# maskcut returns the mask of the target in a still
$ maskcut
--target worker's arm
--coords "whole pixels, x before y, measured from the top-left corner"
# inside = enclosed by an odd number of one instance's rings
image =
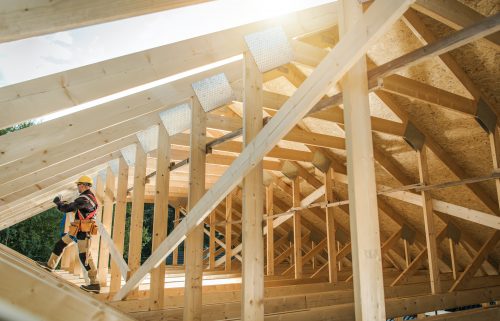
[[[73,212],[79,209],[86,209],[90,206],[91,206],[90,202],[85,198],[83,197],[79,197],[72,202],[68,203],[69,202],[64,202],[59,198],[61,197],[56,197],[53,202],[57,205],[57,209],[62,212],[64,213]]]

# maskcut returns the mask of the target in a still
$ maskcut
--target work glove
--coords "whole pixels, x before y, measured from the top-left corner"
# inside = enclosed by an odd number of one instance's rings
[[[57,204],[61,202],[61,195],[58,195],[53,199],[53,203]]]

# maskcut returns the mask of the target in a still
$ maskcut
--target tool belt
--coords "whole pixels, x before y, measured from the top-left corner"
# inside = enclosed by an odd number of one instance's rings
[[[76,220],[70,224],[68,234],[72,236],[76,236],[76,235],[79,231],[82,232],[89,233],[92,235],[96,235],[98,231],[98,229],[97,225],[94,220]]]

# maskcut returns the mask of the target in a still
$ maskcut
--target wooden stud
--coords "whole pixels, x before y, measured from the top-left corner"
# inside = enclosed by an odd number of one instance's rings
[[[109,165],[106,170],[106,182],[105,186],[104,195],[102,217],[102,223],[104,227],[108,232],[108,234],[111,234],[111,226],[113,219],[113,209],[115,189],[115,178],[113,173]],[[101,242],[100,246],[99,255],[98,275],[101,286],[107,286],[108,269],[110,260],[109,247],[105,242]]]
[[[104,185],[104,181],[101,175],[96,175],[95,195],[98,201],[99,205],[96,215],[98,220],[102,221],[103,208],[104,192],[105,187]],[[97,235],[92,237],[91,249],[92,257],[95,258],[95,262],[96,266],[99,266],[99,254],[100,238],[99,232]]]
[[[178,265],[179,263],[179,247],[176,247],[174,251],[173,250],[172,263],[174,265]],[[175,210],[174,225],[174,229],[176,228],[179,223],[180,217],[180,207],[176,205]]]
[[[436,230],[434,220],[434,213],[432,199],[430,191],[421,191],[422,199],[425,229],[426,240],[430,278],[431,286],[431,290],[433,294],[441,293],[442,291],[439,274],[438,258],[436,236]],[[420,183],[424,185],[430,184],[429,171],[427,161],[427,147],[424,145],[421,150],[417,151],[418,164],[420,180]]]
[[[67,250],[63,252],[61,260],[61,269],[66,270],[70,269],[69,268],[70,260],[69,250]],[[70,221],[70,217],[69,212],[66,216],[64,229],[64,233],[67,233],[69,229]]]
[[[451,261],[452,265],[452,269],[453,279],[455,280],[457,279],[457,275],[456,256],[456,252],[455,245],[454,241],[450,238],[449,238],[450,256]]]
[[[136,148],[134,170],[134,187],[132,193],[132,200],[131,217],[129,242],[128,263],[130,270],[128,278],[129,278],[137,271],[141,264],[142,237],[143,227],[144,203],[145,180],[147,155],[140,144],[136,144]],[[132,295],[135,295],[139,292],[135,291]]]
[[[303,263],[302,256],[302,251],[301,232],[302,228],[301,219],[301,215],[300,211],[295,211],[293,217],[293,232],[294,240],[293,244],[294,252],[293,250],[294,257],[295,275],[295,279],[299,279],[302,278]],[[293,201],[293,207],[300,207],[301,200],[300,189],[300,176],[298,176],[292,181]]]
[[[263,215],[263,170],[262,161],[258,161],[243,179],[243,199],[242,206],[243,210],[242,223],[242,254],[243,258],[242,267],[242,289],[241,320],[246,321],[257,321],[264,320],[264,265],[262,219]],[[244,95],[243,138],[246,147],[255,138],[262,128],[262,76],[251,54],[247,50],[244,54]]]
[[[115,208],[112,235],[113,241],[117,250],[120,255],[123,255],[125,231],[126,212],[127,202],[127,193],[129,173],[129,167],[123,157],[119,157],[119,161],[116,203]],[[122,276],[118,266],[112,259],[111,264],[111,271],[110,292],[117,292],[121,286],[121,280],[126,278],[126,275]]]
[[[156,174],[156,181],[155,185],[156,189],[154,207],[153,229],[152,240],[152,251],[155,251],[167,235],[168,217],[169,186],[170,174],[169,166],[170,164],[170,145],[169,136],[164,126],[159,124],[158,129],[157,163]],[[165,262],[161,262],[158,266],[151,271],[150,292],[150,303],[149,308],[152,310],[158,310],[164,307],[165,270]]]
[[[405,255],[405,259],[406,267],[407,268],[409,267],[411,260],[408,245],[408,243],[406,239],[403,239]]]
[[[216,222],[216,212],[214,211],[213,210],[209,217],[209,224],[210,228],[209,233],[209,269],[213,270],[214,268],[215,270],[215,257],[216,237],[215,232],[216,226],[215,228]]]
[[[226,197],[225,202],[226,200],[226,208],[225,217],[226,221],[225,230],[225,246],[226,244],[225,253],[225,271],[227,272],[231,271],[232,267],[231,265],[232,259],[232,207],[233,207],[232,203],[233,193],[229,193]]]
[[[184,257],[185,267],[185,284],[184,311],[183,317],[185,321],[201,321],[202,317],[202,285],[203,263],[203,223],[193,229],[187,236],[185,243],[185,253]],[[190,159],[189,167],[190,171],[190,180],[189,187],[188,206],[190,211],[182,223],[190,219],[192,214],[191,210],[202,197],[205,193],[205,171],[206,153],[205,149],[206,141],[206,115],[197,98],[194,98],[192,105],[192,121],[190,141],[191,142]]]
[[[267,232],[266,239],[267,247],[266,245],[267,251],[267,275],[270,276],[274,275],[274,231],[273,220],[272,216],[274,212],[274,183],[272,183],[266,187],[266,209],[267,215],[266,223]]]
[[[328,264],[329,274],[329,280],[332,284],[338,282],[337,262],[336,231],[334,211],[334,207],[325,207],[325,216],[327,235],[328,258],[329,266]],[[324,178],[325,194],[325,201],[329,203],[334,201],[333,180],[333,174],[334,176],[333,168],[330,168],[325,174]]]
[[[366,61],[364,57],[356,63],[345,76],[342,82],[344,102],[344,111],[348,173],[349,205],[351,233],[354,289],[355,299],[355,314],[357,320],[386,320],[381,253],[377,204],[372,136],[371,131],[370,111],[368,99],[368,85]],[[355,1],[342,0],[340,6],[339,31],[342,39],[358,19],[362,19],[362,6]]]

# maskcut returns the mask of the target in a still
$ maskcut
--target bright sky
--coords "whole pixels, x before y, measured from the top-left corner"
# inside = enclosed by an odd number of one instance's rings
[[[77,29],[0,44],[0,87],[5,86],[82,66],[147,49],[244,24],[263,19],[276,16],[301,9],[335,1],[336,0],[218,0],[197,5]],[[110,100],[106,99],[87,104],[87,108],[98,103]],[[118,94],[114,99],[130,93]],[[161,81],[161,83],[172,81],[173,78]],[[144,90],[146,88],[138,88],[134,91]],[[51,119],[62,115],[58,114]]]

